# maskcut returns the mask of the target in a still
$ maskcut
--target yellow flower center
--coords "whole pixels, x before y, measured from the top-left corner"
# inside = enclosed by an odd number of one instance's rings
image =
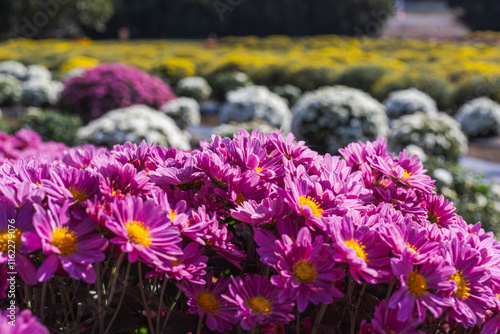
[[[309,262],[303,261],[299,261],[294,265],[293,270],[293,275],[296,280],[300,282],[314,282],[317,274],[315,270],[313,265]]]
[[[213,314],[217,313],[219,309],[219,303],[214,295],[208,292],[205,291],[197,295],[196,299],[197,303],[203,311]]]
[[[124,197],[120,189],[116,189],[118,190],[112,190],[112,196],[120,197]]]
[[[76,233],[74,231],[70,231],[67,227],[58,227],[52,234],[52,240],[51,244],[59,249],[61,255],[66,256],[71,254],[76,251],[77,247],[76,237]]]
[[[145,227],[143,222],[134,221],[132,222],[126,222],[126,228],[128,233],[128,237],[132,243],[141,245],[145,247],[148,247],[152,241],[151,235],[148,231],[150,227]]]
[[[440,220],[436,213],[432,212],[433,211],[429,211],[427,212],[428,220],[432,223],[434,223],[440,225],[438,224]]]
[[[88,198],[88,196],[83,189],[82,191],[76,190],[76,187],[70,187],[69,190],[71,193],[73,197],[73,199],[79,202],[82,202],[87,200]]]
[[[465,280],[465,277],[461,271],[459,271],[455,274],[450,276],[449,280],[453,280],[455,281],[457,285],[457,290],[452,294],[455,296],[463,300],[468,298],[470,295],[469,290],[470,292],[470,288],[468,287],[470,284],[468,280]]]
[[[217,179],[213,178],[215,179],[211,179],[212,184],[216,187],[225,190],[227,190],[228,187],[226,183],[222,182],[222,180]]]
[[[410,250],[411,251],[414,253],[420,254],[419,253],[416,248],[416,246],[414,246],[409,243],[406,244],[407,246]]]
[[[260,173],[263,169],[264,168],[258,167],[255,169],[257,172],[258,173]]]
[[[324,210],[320,208],[319,204],[315,199],[304,195],[299,198],[299,203],[301,206],[305,205],[309,207],[312,211],[313,215],[317,216],[318,217],[322,217],[323,213]],[[300,212],[303,212],[302,208]]]
[[[379,180],[375,178],[372,181],[373,185],[379,187],[383,187],[387,185],[388,181],[388,180],[381,179]]]
[[[351,248],[355,250],[357,256],[361,258],[366,262],[369,262],[365,250],[365,246],[360,242],[356,240],[352,239],[345,241],[346,246]]]
[[[235,201],[235,202],[237,205],[241,205],[242,203],[246,201],[246,199],[242,193],[239,193],[236,198]]]
[[[409,274],[407,281],[408,290],[415,295],[419,296],[420,295],[425,294],[428,292],[427,287],[427,283],[424,276],[420,274],[416,271],[414,271]]]
[[[404,170],[404,174],[401,179],[403,181],[408,178],[412,176],[413,176],[413,174],[408,172],[407,170]]]
[[[11,240],[15,243],[13,244],[11,241],[11,245],[15,245],[15,249],[17,249],[21,242],[21,231],[16,228],[15,229],[13,233],[9,233],[6,229],[0,231],[0,252],[4,253],[8,253],[8,250],[9,240]],[[9,239],[9,235],[13,235],[14,236]]]
[[[269,300],[263,297],[259,296],[255,297],[251,299],[246,301],[247,304],[250,309],[252,309],[253,313],[259,314],[263,313],[267,315],[271,313],[271,306]]]
[[[167,210],[169,211],[169,214],[170,218],[172,221],[173,222],[177,214],[175,213],[177,212],[171,209]]]

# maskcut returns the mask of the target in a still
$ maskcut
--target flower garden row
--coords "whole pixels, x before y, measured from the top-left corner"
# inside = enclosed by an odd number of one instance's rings
[[[428,176],[417,156],[402,152],[390,155],[385,140],[352,143],[340,150],[342,156],[320,155],[289,134],[238,131],[233,139],[214,136],[197,150],[185,151],[142,143],[117,145],[110,150],[89,145],[72,148],[56,143],[45,143],[31,130],[23,130],[2,140],[12,148],[13,156],[5,159],[0,171],[0,223],[5,234],[10,220],[15,220],[14,237],[1,236],[1,291],[7,290],[7,240],[14,240],[17,252],[15,262],[18,272],[15,301],[19,309],[31,309],[18,314],[18,325],[41,334],[49,331],[118,333],[146,327],[150,333],[195,331],[236,332],[241,328],[246,331],[376,333],[391,331],[405,333],[433,333],[444,330],[495,333],[500,329],[500,242],[481,228],[481,223],[467,222],[455,212],[454,204],[435,192],[434,180]],[[0,331],[11,333],[6,311],[0,318]],[[10,302],[3,294],[4,307]]]
[[[301,89],[288,85],[276,88],[274,93],[261,86],[251,86],[245,73],[226,73],[225,85],[223,92],[227,102],[221,109],[221,119],[222,123],[235,122],[240,123],[260,119],[274,127],[288,131],[292,122],[293,131],[310,144],[322,144],[331,153],[350,142],[357,140],[373,139],[378,135],[387,136],[385,113],[391,120],[420,111],[435,116],[438,112],[438,105],[430,96],[414,88],[393,92],[384,101],[384,107],[358,90],[338,87],[334,89],[324,88],[301,95]],[[195,100],[182,99],[169,105],[164,104],[176,97],[170,88],[158,78],[137,69],[116,64],[104,64],[94,69],[77,68],[66,75],[63,83],[51,80],[52,75],[48,69],[39,65],[26,66],[14,61],[0,62],[0,106],[20,103],[25,106],[40,107],[50,107],[78,114],[86,123],[103,115],[111,110],[141,104],[157,109],[162,109],[176,120],[181,129],[185,130],[188,126],[199,123],[199,103],[208,99],[212,93],[212,89],[204,78],[190,77],[180,80],[174,89],[178,94]],[[496,136],[500,134],[500,105],[486,97],[471,100],[459,109],[455,116],[468,137]],[[327,119],[325,127],[329,130],[348,127],[347,133],[337,133],[335,139],[325,139],[328,135],[317,131],[315,124],[320,125]],[[451,148],[450,156],[455,159],[464,151],[464,147]],[[311,135],[321,138],[320,142],[310,139]],[[329,106],[326,111],[322,111],[321,103]],[[438,154],[443,154],[451,147],[445,147]],[[369,125],[361,124],[365,118]],[[292,105],[293,120],[289,109]],[[353,124],[354,118],[360,124]],[[278,95],[287,101],[282,101]]]
[[[230,71],[238,71],[246,73],[254,84],[272,87],[290,84],[306,91],[329,85],[340,84],[362,89],[382,101],[392,91],[414,87],[431,95],[438,103],[441,110],[455,110],[467,100],[482,95],[498,100],[499,69],[497,65],[500,58],[500,53],[494,41],[475,37],[462,41],[436,41],[360,39],[336,36],[325,36],[301,38],[291,38],[284,36],[273,36],[260,39],[255,37],[227,38],[220,40],[216,47],[206,49],[200,41],[137,41],[126,43],[107,41],[69,41],[47,40],[43,41],[13,40],[0,44],[0,60],[18,60],[26,64],[43,64],[61,76],[72,68],[82,66],[94,66],[100,62],[121,62],[141,68],[169,80],[174,85],[182,78],[195,75],[205,77],[218,92],[218,74]]]

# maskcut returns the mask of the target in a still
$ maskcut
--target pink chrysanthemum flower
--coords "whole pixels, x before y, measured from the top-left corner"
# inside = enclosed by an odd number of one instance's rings
[[[49,330],[44,326],[41,323],[37,317],[32,315],[31,311],[27,309],[20,311],[16,306],[14,313],[15,325],[13,326],[11,322],[13,318],[8,316],[12,315],[12,310],[8,309],[0,312],[0,333],[5,334],[49,334]]]
[[[380,236],[387,244],[391,246],[392,253],[397,256],[402,256],[406,251],[416,265],[425,262],[428,258],[436,255],[439,243],[429,240],[428,236],[429,230],[408,218],[406,218],[400,223],[387,222],[379,224]]]
[[[284,300],[288,299],[296,301],[299,312],[304,312],[310,302],[317,304],[319,303],[328,304],[332,303],[334,299],[343,298],[343,293],[335,287],[334,283],[345,276],[344,271],[332,260],[333,254],[333,250],[329,246],[325,244],[322,236],[316,237],[313,242],[308,227],[303,227],[298,234],[294,242],[288,235],[282,235],[282,241],[275,242],[275,254],[277,254],[276,263],[267,262],[266,264],[273,266],[279,274],[272,276],[271,282],[281,289],[280,294],[280,299]],[[266,238],[260,238],[259,230],[255,230],[255,242],[260,245],[266,242]],[[268,259],[272,260],[274,256],[263,256],[263,259]],[[259,254],[267,248],[259,248],[258,252]]]
[[[456,236],[443,246],[441,253],[448,263],[455,267],[456,273],[450,276],[448,280],[452,280],[456,283],[456,287],[452,294],[454,305],[449,310],[449,318],[461,323],[466,329],[483,323],[485,316],[485,310],[494,307],[497,296],[494,294],[489,286],[490,272],[485,268],[480,265],[481,261],[480,253],[465,242],[459,240]]]
[[[343,149],[339,149],[339,153],[343,156],[346,161],[348,166],[353,168],[353,172],[354,171],[358,170],[361,165],[365,163],[369,163],[368,157],[372,159],[376,156],[383,158],[387,157],[387,143],[383,138],[379,136],[373,143],[368,141],[365,143],[360,142],[356,143],[352,143]]]
[[[231,211],[231,216],[236,219],[254,226],[261,225],[273,224],[283,220],[283,218],[287,217],[293,214],[293,212],[289,206],[282,200],[284,199],[277,197],[279,198],[265,198],[260,203],[250,200],[242,203],[242,204]]]
[[[397,319],[400,321],[407,321],[413,314],[415,307],[420,321],[424,320],[426,316],[426,309],[430,311],[436,319],[440,316],[444,307],[449,307],[453,306],[453,301],[449,296],[455,287],[455,282],[449,279],[452,275],[456,274],[456,270],[451,266],[445,265],[443,260],[439,257],[433,257],[423,264],[418,266],[414,265],[411,258],[404,253],[402,259],[395,258],[391,259],[392,270],[394,274],[399,280],[400,284],[400,288],[394,292],[389,301],[389,308],[398,308]]]
[[[220,189],[215,189],[215,191],[220,197],[225,199],[236,207],[240,205],[244,202],[250,199],[257,201],[260,201],[268,196],[268,190],[261,181],[261,179],[254,173],[248,171],[243,173],[240,179],[234,180],[228,184],[227,193]]]
[[[219,224],[216,220],[212,220],[212,223],[208,225],[207,229],[204,232],[205,236],[204,239],[206,246],[210,252],[212,251],[223,257],[225,259],[238,268],[242,268],[241,267],[240,263],[246,256],[245,252],[237,248],[231,241],[233,238],[232,232],[227,230],[227,224]]]
[[[391,155],[384,158],[377,156],[371,161],[371,167],[379,171],[384,175],[391,178],[393,183],[418,190],[424,193],[430,194],[435,187],[434,182],[431,177],[425,174],[428,170],[423,169],[423,164],[419,160],[417,155],[410,156],[409,158],[407,150],[403,150],[403,152],[400,152],[397,160],[393,159]]]
[[[240,129],[227,146],[228,158],[242,168],[242,171],[251,170],[256,170],[258,167],[260,162],[266,158],[267,150],[266,152],[265,145],[268,139],[264,132],[258,133],[254,130],[251,136],[245,129]]]
[[[387,300],[382,300],[375,310],[374,317],[369,325],[365,320],[363,320],[357,333],[358,334],[384,334],[388,333],[409,334],[424,334],[424,332],[418,331],[416,329],[421,322],[417,319],[411,318],[405,321],[401,321],[397,320],[397,310],[388,308]]]
[[[62,162],[67,166],[72,167],[78,169],[85,169],[88,167],[92,167],[92,160],[96,157],[103,155],[109,155],[109,151],[105,148],[98,148],[90,144],[86,144],[79,147],[72,148],[63,154]]]
[[[36,277],[36,270],[34,266],[27,256],[31,251],[30,245],[23,243],[22,238],[23,234],[34,231],[32,220],[35,212],[32,204],[27,203],[22,206],[16,211],[14,204],[9,202],[0,202],[0,263],[7,263],[12,256],[15,255],[15,266],[22,280],[29,285],[33,285],[37,282]]]
[[[336,252],[332,258],[341,263],[347,263],[349,266],[349,271],[353,278],[360,284],[363,279],[369,283],[376,284],[390,280],[389,275],[389,261],[390,249],[385,243],[381,242],[377,231],[366,226],[360,226],[360,219],[359,214],[352,212],[341,219],[337,217],[331,217],[330,222],[327,226],[327,233],[332,239]],[[360,227],[356,229],[355,225]]]
[[[9,283],[7,279],[11,276],[7,274],[8,270],[7,263],[0,263],[0,299],[4,299],[7,295],[6,291],[9,285]]]
[[[221,295],[227,292],[229,282],[229,278],[220,277],[214,281],[213,276],[213,271],[208,277],[208,281],[206,285],[195,284],[188,282],[178,283],[177,287],[185,294],[188,299],[187,303],[190,307],[187,311],[192,314],[197,314],[201,317],[205,317],[205,322],[208,328],[212,331],[224,332],[226,330],[231,330],[233,325],[237,323],[235,316],[235,308],[233,304],[224,299]]]
[[[318,221],[324,216],[326,216],[325,209],[328,209],[323,202],[322,199],[324,193],[320,184],[313,181],[306,174],[302,178],[293,180],[288,174],[285,178],[285,189],[278,189],[278,193],[293,210],[296,214],[305,218],[305,223],[312,228],[315,225],[321,225]]]
[[[4,184],[0,183],[0,201],[11,202],[17,207],[21,207],[25,204],[34,203],[40,203],[44,200],[45,196],[45,192],[38,186],[34,184],[27,181],[22,181],[24,182],[18,183]]]
[[[241,177],[241,171],[237,166],[229,164],[217,154],[213,152],[209,151],[203,151],[199,156],[198,168],[206,174],[215,188],[218,189],[227,190],[229,183],[236,179]]]
[[[154,146],[150,144],[143,140],[138,146],[135,144],[127,142],[122,145],[115,145],[111,153],[113,154],[117,161],[123,164],[130,163],[135,167],[137,171],[143,171],[147,172],[156,170],[157,165],[155,160],[152,155],[153,148]]]
[[[150,172],[151,181],[160,186],[173,186],[180,190],[186,191],[199,189],[205,182],[206,175],[198,170],[197,165],[197,157],[191,156],[183,163],[182,167],[160,167],[155,171]]]
[[[276,156],[281,156],[283,161],[287,160],[292,162],[294,166],[303,165],[307,168],[314,160],[318,153],[310,149],[306,146],[304,141],[300,141],[295,144],[295,137],[290,131],[284,140],[282,133],[274,132],[268,133],[268,155],[273,157]]]
[[[86,201],[96,195],[99,189],[99,179],[96,174],[88,170],[68,169],[59,167],[55,167],[50,170],[50,180],[42,180],[42,184],[40,188],[46,192],[46,194],[59,201],[69,200],[69,202],[76,203],[79,205],[86,205]]]
[[[231,282],[228,287],[229,293],[223,294],[223,298],[233,304],[236,309],[236,317],[240,322],[241,327],[245,330],[251,330],[256,324],[261,325],[265,325],[271,323],[276,323],[287,324],[295,318],[291,313],[294,303],[288,300],[279,301],[278,297],[279,293],[279,288],[273,285],[264,277],[257,275],[245,275],[242,277],[231,277]]]
[[[151,267],[161,266],[163,261],[176,261],[178,256],[182,255],[182,251],[178,245],[181,241],[180,235],[178,229],[172,226],[164,209],[156,204],[153,200],[144,200],[136,197],[128,196],[122,200],[117,199],[110,205],[114,216],[109,216],[105,225],[112,232],[117,235],[110,240],[113,243],[120,245],[122,251],[128,253],[128,258],[130,262],[136,262],[139,258]]]
[[[101,262],[106,258],[103,252],[107,245],[107,240],[96,233],[92,233],[95,228],[93,223],[88,218],[83,220],[77,220],[69,214],[69,202],[65,201],[61,206],[57,205],[53,200],[49,199],[48,204],[48,209],[46,212],[40,205],[35,205],[36,213],[33,218],[33,224],[37,233],[27,232],[22,235],[22,242],[34,250],[42,248],[47,257],[37,271],[37,278],[40,282],[50,279],[61,263],[63,269],[68,273],[70,277],[77,279],[82,279],[88,283],[94,283],[96,276],[92,263]]]
[[[179,281],[184,280],[196,284],[205,284],[205,278],[206,274],[205,270],[208,257],[203,255],[203,250],[196,242],[191,242],[182,250],[183,254],[173,261],[164,261],[161,267],[156,268],[152,272],[147,273],[146,278],[148,278],[159,275],[162,276],[163,274],[169,279],[174,279]]]
[[[144,171],[138,172],[133,165],[128,163],[123,165],[116,161],[108,158],[109,159],[97,159],[96,162],[100,178],[100,191],[107,197],[111,199],[116,198],[123,198],[128,194],[135,196],[144,196],[149,195],[151,190],[155,186],[149,180],[149,178]]]
[[[435,224],[440,228],[447,228],[451,225],[456,225],[456,214],[454,213],[455,209],[453,203],[445,199],[443,195],[429,194],[424,196],[422,205],[427,211],[427,218],[429,222]]]

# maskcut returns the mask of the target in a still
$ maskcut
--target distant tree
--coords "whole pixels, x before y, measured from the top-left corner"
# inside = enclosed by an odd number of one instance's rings
[[[114,14],[114,0],[6,0],[0,0],[0,7],[4,2],[9,2],[9,32],[7,37],[12,38],[20,37],[29,38],[74,38],[84,36],[86,31],[93,31],[104,32],[106,29],[106,24]]]
[[[132,37],[204,37],[213,32],[219,36],[230,35],[268,35],[277,34],[294,35],[337,34],[367,36],[379,35],[387,19],[394,14],[394,0],[140,0],[121,0],[116,7],[116,15],[110,20],[108,33],[102,35],[96,34],[95,37],[116,37],[116,31],[122,27],[130,28]]]
[[[462,8],[462,14],[461,18],[472,30],[489,30],[500,31],[500,0],[448,0],[449,5],[455,8]]]

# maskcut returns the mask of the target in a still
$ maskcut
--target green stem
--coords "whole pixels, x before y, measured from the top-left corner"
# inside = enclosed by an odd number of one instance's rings
[[[359,307],[361,302],[361,299],[364,293],[367,286],[367,282],[364,282],[362,289],[358,297],[355,308],[354,313],[353,321],[351,321],[351,334],[354,334],[355,329],[355,325],[357,317],[359,311]]]
[[[45,309],[45,303],[47,288],[48,281],[44,281],[42,287],[41,301],[40,310],[40,319],[42,324],[44,323]]]
[[[160,296],[158,304],[158,309],[156,323],[156,329],[157,333],[160,333],[160,326],[161,312],[163,300],[168,280],[166,277],[164,277],[161,289]]]
[[[117,279],[119,275],[119,270],[122,262],[126,252],[122,252],[119,256],[113,273],[112,272],[111,287],[110,292],[108,296],[106,304],[109,305],[111,302],[115,292],[116,287]]]
[[[392,293],[393,288],[395,284],[396,278],[393,278],[390,283],[387,291],[386,298],[384,298],[388,301]]]
[[[141,295],[144,305],[145,311],[147,316],[148,324],[150,330],[150,334],[155,334],[155,331],[152,323],[151,312],[145,296],[144,289],[145,289],[142,277],[142,269],[141,262],[137,260],[138,266],[138,272],[140,283],[140,291]]]
[[[162,328],[162,332],[165,332],[166,327],[172,311],[175,306],[177,301],[179,298],[181,294],[181,292],[179,289],[176,295],[175,299],[170,306],[169,310],[167,314],[167,316],[163,324]]]
[[[30,291],[30,287],[26,284],[23,284],[24,288],[25,297],[27,306],[27,308],[32,309],[32,300],[31,302],[32,295]]]
[[[97,302],[99,329],[99,333],[103,333],[104,328],[104,324],[103,303],[102,299],[103,299],[101,288],[101,282],[100,267],[101,267],[100,263],[99,263],[95,265],[96,275],[96,283],[97,298],[98,296]]]
[[[124,298],[126,293],[126,290],[129,278],[129,275],[131,267],[131,262],[128,262],[125,275],[125,278],[121,295],[120,296],[119,302],[111,320],[106,329],[104,333],[105,334],[109,333],[109,331],[111,328],[116,318],[123,303]]]
[[[203,320],[204,316],[200,316],[199,318],[196,334],[200,334],[201,332],[201,330],[203,326]]]
[[[317,315],[315,320],[314,325],[311,331],[311,334],[316,334],[319,328],[319,326],[324,315],[326,311],[328,304],[322,304],[320,310]]]

